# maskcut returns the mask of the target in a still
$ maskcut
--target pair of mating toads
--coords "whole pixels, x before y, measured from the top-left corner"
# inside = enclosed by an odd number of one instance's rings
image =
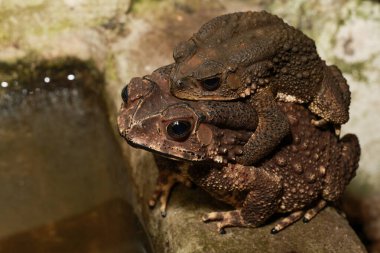
[[[118,120],[120,134],[133,146],[154,152],[160,172],[157,186],[149,205],[154,206],[159,200],[162,214],[166,215],[166,206],[170,190],[177,181],[186,184],[194,183],[215,197],[235,207],[233,211],[208,213],[203,217],[203,221],[217,221],[218,230],[223,233],[226,226],[258,227],[275,213],[287,213],[291,214],[278,222],[272,230],[273,234],[303,217],[306,223],[330,202],[335,202],[341,197],[345,187],[355,175],[360,155],[360,149],[357,137],[351,133],[339,138],[340,125],[348,121],[350,98],[349,86],[336,66],[329,66],[318,56],[314,42],[300,31],[286,24],[279,18],[266,12],[240,12],[217,17],[205,24],[187,41],[180,43],[174,50],[175,63],[159,68],[150,75],[133,79],[122,91],[123,102]]]

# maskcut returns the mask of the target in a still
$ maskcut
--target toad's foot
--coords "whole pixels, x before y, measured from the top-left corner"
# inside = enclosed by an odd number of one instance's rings
[[[212,212],[207,214],[202,217],[203,222],[208,222],[217,221],[217,225],[218,231],[221,235],[225,233],[225,228],[228,227],[250,227],[251,225],[245,222],[241,214],[241,210],[233,210],[235,211],[217,212]]]
[[[334,125],[335,135],[339,137],[341,133],[341,125]]]
[[[313,119],[311,120],[311,124],[313,124],[313,125],[318,127],[322,127],[326,126],[329,122],[325,119],[321,119],[317,120]]]
[[[326,207],[327,203],[325,200],[320,200],[316,205],[316,206],[308,210],[305,214],[303,220],[304,223],[306,223],[310,221],[312,219],[325,207]]]
[[[192,182],[183,176],[179,174],[175,173],[171,173],[169,174],[164,171],[161,172],[159,176],[155,189],[149,201],[148,202],[149,207],[153,208],[157,203],[159,200],[160,204],[160,207],[159,207],[162,217],[165,217],[167,213],[166,212],[168,200],[170,195],[171,191],[175,184],[180,183],[181,183],[191,188]]]
[[[282,230],[288,226],[299,220],[302,216],[304,216],[303,221],[305,223],[309,222],[312,219],[328,204],[325,200],[320,200],[316,205],[316,206],[306,211],[306,212],[302,210],[291,213],[288,217],[283,218],[280,222],[279,221],[271,231],[272,235]]]
[[[272,235],[273,234],[277,233],[285,228],[290,225],[297,221],[302,217],[305,212],[301,210],[302,211],[297,211],[292,213],[288,216],[280,220],[271,231]]]

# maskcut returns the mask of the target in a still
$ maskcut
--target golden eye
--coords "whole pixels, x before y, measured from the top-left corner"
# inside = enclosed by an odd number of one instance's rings
[[[192,129],[192,125],[190,122],[182,120],[178,120],[178,121],[171,122],[167,127],[167,132],[170,137],[176,141],[184,141],[190,134]]]
[[[204,89],[208,91],[213,91],[220,87],[221,83],[221,79],[218,77],[212,77],[214,78],[205,79],[201,81],[201,83]]]

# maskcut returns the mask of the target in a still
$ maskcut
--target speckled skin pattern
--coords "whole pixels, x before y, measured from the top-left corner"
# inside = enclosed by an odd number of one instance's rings
[[[266,158],[263,162],[254,167],[231,164],[224,166],[212,164],[196,163],[180,163],[170,160],[160,161],[160,166],[167,168],[177,168],[182,176],[188,179],[218,199],[234,206],[237,210],[226,212],[216,212],[205,215],[203,221],[217,221],[218,231],[223,232],[225,227],[234,226],[256,227],[262,225],[271,216],[276,213],[291,213],[287,217],[277,223],[273,229],[273,233],[277,232],[294,222],[303,217],[305,222],[310,220],[329,202],[335,202],[341,197],[345,187],[355,175],[360,155],[360,147],[356,136],[351,134],[346,135],[340,140],[332,130],[322,130],[310,124],[311,114],[303,106],[289,103],[279,103],[280,108],[286,113],[291,124],[291,133],[274,153]]]
[[[254,105],[258,111],[259,119],[259,127],[263,131],[257,131],[245,149],[256,148],[262,146],[267,147],[267,151],[273,150],[287,133],[285,118],[278,109],[272,108],[273,100],[302,103],[307,104],[310,111],[321,117],[315,120],[315,125],[322,125],[330,122],[338,126],[348,121],[349,117],[350,92],[346,81],[336,66],[327,66],[323,60],[318,56],[314,42],[300,31],[286,24],[279,17],[263,12],[241,12],[223,15],[215,18],[206,23],[190,39],[179,44],[175,49],[173,54],[176,66],[171,73],[171,92],[179,98],[191,100],[233,100],[252,96],[252,102],[260,98],[266,101],[271,109],[271,118],[260,112],[260,107]],[[253,164],[265,156],[268,152],[257,152],[256,156],[249,159],[243,155],[238,162],[247,165]],[[269,136],[271,140],[263,145],[260,141],[267,138],[271,132],[266,127],[278,123],[281,127],[273,136]],[[266,132],[266,138],[260,136]]]
[[[156,155],[156,160],[160,170],[160,175],[157,188],[149,204],[154,207],[158,198],[161,204],[161,213],[165,216],[167,201],[171,187],[177,182],[187,183],[193,182],[216,198],[233,206],[236,210],[224,212],[215,212],[207,214],[203,217],[204,222],[217,221],[218,231],[223,232],[225,227],[231,226],[256,227],[264,224],[267,219],[276,213],[290,213],[287,217],[279,221],[272,230],[274,234],[304,216],[304,222],[310,221],[328,202],[334,202],[340,198],[345,187],[355,174],[360,156],[360,147],[356,136],[351,134],[345,135],[341,140],[335,134],[332,128],[318,128],[311,124],[311,120],[316,117],[302,105],[291,103],[278,102],[278,107],[287,118],[290,126],[290,132],[270,155],[254,166],[246,166],[239,164],[222,164],[213,162],[206,157],[215,155],[207,147],[225,143],[227,148],[239,147],[245,143],[252,133],[248,131],[221,129],[206,122],[199,122],[199,127],[193,129],[188,136],[180,141],[171,140],[170,144],[178,149],[165,150],[169,136],[164,133],[168,129],[157,127],[162,122],[176,121],[184,115],[174,115],[169,119],[162,119],[162,114],[156,114],[182,101],[170,99],[169,104],[157,103],[156,97],[140,96],[141,103],[137,108],[132,100],[136,94],[132,88],[127,102],[123,104],[118,121],[120,132],[129,142],[135,146],[163,154],[170,152],[170,160]],[[144,125],[145,121],[141,121],[142,115],[147,119],[155,115],[159,115],[155,120],[155,124],[148,124],[137,131],[130,131],[137,125]],[[167,83],[167,79],[153,75],[148,79],[159,87],[166,85],[155,82]],[[155,106],[144,106],[143,102],[151,99],[155,102]],[[232,135],[235,143],[227,144]],[[192,157],[187,154],[192,153],[199,155]],[[165,73],[158,71],[158,75]],[[161,131],[154,130],[154,126]],[[215,150],[215,146],[210,149]],[[158,131],[161,135],[157,136]]]

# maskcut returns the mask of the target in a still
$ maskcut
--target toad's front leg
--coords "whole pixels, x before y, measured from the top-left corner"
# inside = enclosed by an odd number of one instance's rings
[[[159,200],[160,205],[159,209],[162,216],[164,217],[166,216],[166,212],[168,200],[172,189],[177,183],[181,183],[189,187],[193,184],[182,172],[179,168],[180,164],[178,162],[174,161],[155,155],[155,160],[159,170],[159,174],[155,188],[154,192],[148,202],[149,207],[153,208]]]
[[[280,110],[275,101],[275,99],[272,93],[269,89],[264,89],[257,92],[251,99],[252,106],[256,109],[258,116],[258,124],[257,129],[245,145],[244,144],[242,155],[236,158],[237,163],[245,165],[252,165],[267,155],[277,147],[285,136],[290,133],[290,127],[289,122],[285,114]]]

